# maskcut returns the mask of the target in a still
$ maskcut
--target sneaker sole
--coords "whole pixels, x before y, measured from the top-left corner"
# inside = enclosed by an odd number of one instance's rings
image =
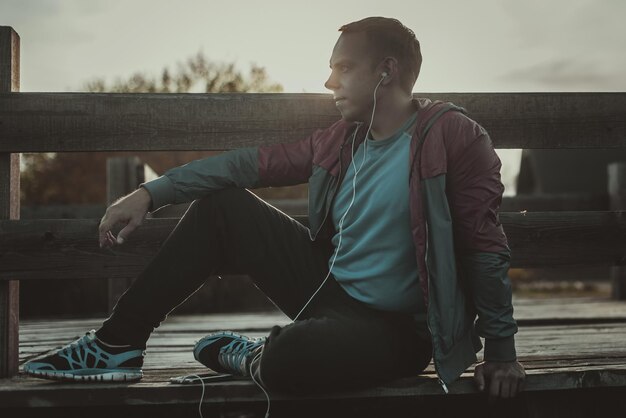
[[[129,382],[141,380],[143,376],[143,371],[131,372],[119,372],[121,371],[113,372],[108,372],[93,374],[87,374],[81,375],[60,371],[40,370],[42,371],[34,370],[29,370],[24,372],[31,376],[52,380],[69,381],[91,381],[98,382],[96,381],[109,382]]]

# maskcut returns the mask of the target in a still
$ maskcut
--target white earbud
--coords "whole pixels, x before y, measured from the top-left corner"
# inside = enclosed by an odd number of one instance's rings
[[[386,78],[388,75],[388,73],[386,72],[382,72],[381,75],[382,78]]]

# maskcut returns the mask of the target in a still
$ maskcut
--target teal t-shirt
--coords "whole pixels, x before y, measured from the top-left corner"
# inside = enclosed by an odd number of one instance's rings
[[[334,276],[340,285],[353,297],[376,309],[412,313],[425,312],[422,290],[419,285],[415,246],[411,234],[409,204],[409,183],[410,133],[406,132],[418,116],[415,112],[395,134],[388,138],[376,141],[368,138],[359,146],[342,182],[332,208],[332,217],[336,230],[339,231],[339,224],[353,198],[353,181],[356,186],[354,201],[342,224],[341,243],[333,266],[333,255],[329,261]],[[339,245],[340,237],[338,231],[332,239],[335,249]],[[355,166],[358,173],[355,180]]]

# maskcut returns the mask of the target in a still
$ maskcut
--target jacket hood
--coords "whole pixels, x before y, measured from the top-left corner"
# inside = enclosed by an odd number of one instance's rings
[[[439,100],[433,101],[427,98],[413,98],[412,103],[414,107],[418,112],[418,120],[417,131],[419,132],[424,129],[429,119],[445,106],[454,106],[452,103],[440,101]],[[332,125],[329,129],[335,133],[343,133],[345,138],[347,132],[352,132],[358,125],[360,132],[362,129],[362,135],[364,135],[369,126],[362,122],[349,122],[342,119]],[[460,110],[465,110],[456,106]]]
[[[460,108],[449,102],[438,101],[433,101],[429,99],[425,98],[414,98],[412,102],[418,112],[418,120],[417,131],[420,132],[425,128],[428,121],[443,108],[452,106],[460,110],[464,111],[464,109]]]

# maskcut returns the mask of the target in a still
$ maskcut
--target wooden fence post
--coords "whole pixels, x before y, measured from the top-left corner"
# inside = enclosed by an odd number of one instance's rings
[[[608,183],[608,190],[610,206],[610,210],[619,211],[626,210],[626,162],[615,162],[607,165]],[[612,284],[612,298],[618,300],[626,300],[626,267],[622,266],[612,266],[611,270]]]
[[[111,204],[116,200],[132,192],[143,182],[151,180],[157,177],[149,166],[145,164],[137,157],[113,157],[107,159],[107,206]],[[129,277],[125,279],[108,279],[108,310],[110,313],[119,298],[132,283],[135,278]]]
[[[19,339],[19,281],[14,279],[9,281],[0,281],[0,379],[18,374]],[[19,201],[20,177],[19,166],[20,154],[0,153],[0,219],[19,219]],[[19,86],[20,38],[13,28],[5,26],[0,26],[0,93],[19,92]]]

